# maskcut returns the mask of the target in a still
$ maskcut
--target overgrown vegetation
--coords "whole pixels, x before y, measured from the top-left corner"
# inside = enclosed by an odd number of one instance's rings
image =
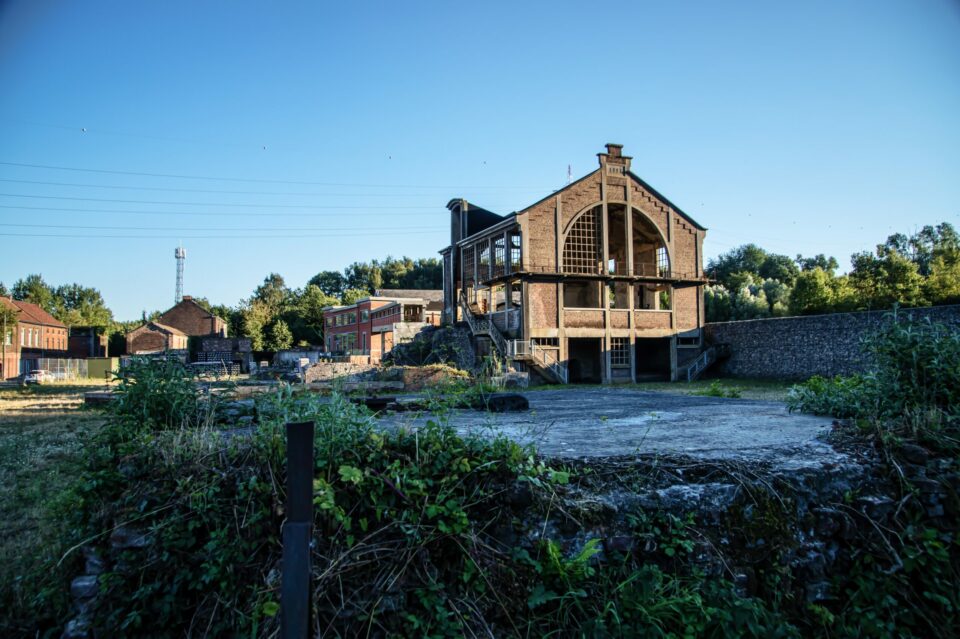
[[[136,362],[119,384],[121,395],[107,423],[87,445],[84,466],[55,509],[61,526],[13,598],[7,634],[55,633],[72,614],[68,586],[92,554],[106,562],[91,620],[102,636],[271,636],[278,630],[280,533],[284,519],[285,422],[315,420],[313,620],[316,636],[429,637],[728,637],[884,637],[949,635],[958,630],[958,548],[954,530],[958,504],[946,501],[946,512],[931,511],[931,493],[960,479],[954,454],[925,442],[930,464],[896,458],[913,421],[884,440],[891,454],[834,503],[808,505],[783,478],[759,477],[756,470],[664,459],[613,463],[608,470],[545,463],[531,449],[498,436],[458,436],[448,421],[451,408],[491,392],[486,386],[457,383],[427,397],[433,418],[420,430],[382,429],[368,411],[338,394],[326,398],[285,387],[256,399],[254,427],[221,422],[231,407],[228,395],[211,395],[174,362]],[[861,440],[911,414],[928,416],[931,405],[941,412],[924,426],[947,438],[954,428],[955,386],[930,392],[954,378],[927,370],[929,357],[938,354],[940,367],[949,364],[952,335],[934,326],[895,325],[872,345],[881,360],[898,365],[869,383],[902,384],[905,390],[887,408],[851,427]],[[665,477],[686,487],[732,480],[739,488],[733,504],[717,516],[633,508],[611,520],[602,503],[576,497],[608,483],[632,493],[654,488]],[[813,532],[823,540],[823,563],[805,561]],[[729,394],[732,388],[720,382],[702,385],[709,394]],[[809,597],[809,586],[829,585],[829,595]],[[903,348],[931,349],[905,358]]]
[[[788,400],[791,409],[851,419],[839,424],[833,438],[842,445],[867,447],[880,455],[880,468],[888,482],[889,506],[868,503],[868,510],[892,511],[868,533],[868,544],[851,552],[847,572],[836,577],[845,601],[839,612],[860,618],[856,629],[869,636],[900,636],[907,633],[922,636],[954,636],[960,628],[960,598],[956,586],[960,579],[960,539],[956,536],[960,508],[956,491],[960,481],[960,348],[960,331],[953,327],[926,321],[903,321],[893,314],[881,331],[865,340],[864,347],[873,357],[873,370],[866,375],[848,378],[816,378],[792,388]],[[817,610],[832,626],[838,621],[836,613],[826,609]]]

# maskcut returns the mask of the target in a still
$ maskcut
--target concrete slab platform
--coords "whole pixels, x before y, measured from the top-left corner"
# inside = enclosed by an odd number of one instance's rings
[[[450,422],[459,432],[483,434],[501,433],[518,441],[535,443],[541,454],[549,457],[582,458],[642,454],[684,455],[698,458],[750,462],[765,462],[782,469],[796,469],[839,463],[846,458],[818,437],[828,431],[832,422],[829,418],[789,413],[783,403],[740,399],[728,399],[643,391],[613,387],[605,388],[572,386],[566,389],[527,392],[531,410],[518,413],[493,414],[474,411],[454,411]],[[423,415],[396,414],[383,416],[380,421],[387,425],[420,425],[431,417]]]

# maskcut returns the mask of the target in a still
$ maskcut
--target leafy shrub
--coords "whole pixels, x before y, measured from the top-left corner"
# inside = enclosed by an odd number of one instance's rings
[[[828,379],[817,377],[790,389],[787,402],[790,409],[845,418],[850,417],[908,423],[921,430],[938,429],[943,426],[955,425],[960,413],[960,332],[956,328],[931,322],[928,318],[922,321],[902,321],[894,313],[877,333],[865,339],[864,348],[873,358],[873,370],[868,375]]]
[[[858,417],[876,411],[874,395],[861,376],[825,378],[820,376],[814,376],[804,383],[793,386],[788,390],[787,401],[788,408],[793,411],[798,411],[820,415],[829,415],[840,418]]]
[[[694,395],[715,397],[724,398],[740,398],[742,395],[741,389],[734,387],[729,387],[725,385],[719,380],[714,380],[707,388],[693,393]]]

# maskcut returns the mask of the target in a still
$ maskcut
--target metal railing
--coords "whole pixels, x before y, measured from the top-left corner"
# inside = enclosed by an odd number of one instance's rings
[[[535,342],[523,340],[510,340],[509,345],[509,353],[511,358],[530,360],[538,367],[547,371],[558,381],[563,384],[567,384],[569,377],[567,366],[565,362],[560,361],[553,349],[545,349]]]
[[[489,337],[499,351],[500,355],[504,358],[508,356],[508,349],[505,339],[493,322],[485,318],[477,318],[473,313],[469,306],[465,294],[461,291],[460,304],[463,316],[474,335],[481,334]]]
[[[687,368],[687,381],[691,382],[697,379],[701,373],[707,369],[712,364],[717,360],[717,351],[715,347],[709,347],[700,354]]]

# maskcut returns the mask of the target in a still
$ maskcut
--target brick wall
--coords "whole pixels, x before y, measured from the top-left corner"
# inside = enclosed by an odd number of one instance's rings
[[[226,326],[222,319],[213,316],[186,296],[181,302],[157,318],[158,323],[175,328],[190,336],[202,336],[215,335],[226,336]]]
[[[706,324],[704,328],[706,339],[712,343],[728,343],[731,348],[731,357],[720,365],[719,373],[730,376],[784,379],[804,379],[814,375],[830,376],[860,373],[868,371],[870,360],[860,347],[861,339],[877,330],[890,314],[886,311],[876,311],[740,321]],[[960,305],[901,310],[898,315],[919,319],[928,318],[935,322],[951,324],[960,330]]]

